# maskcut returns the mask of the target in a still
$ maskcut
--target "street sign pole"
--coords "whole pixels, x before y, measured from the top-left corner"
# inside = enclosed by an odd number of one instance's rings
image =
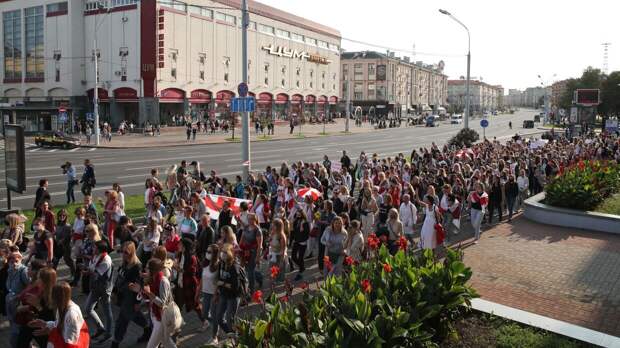
[[[250,148],[249,125],[249,114],[245,111],[240,114],[242,118],[242,147],[243,177],[244,182],[248,183],[250,168]],[[247,87],[248,72],[247,71],[248,64],[247,43],[247,29],[249,24],[247,0],[241,0],[242,24],[242,80],[245,86]]]
[[[93,53],[94,57],[95,83],[93,98],[94,106],[94,118],[95,142],[96,146],[100,146],[100,138],[99,115],[98,91],[98,56],[97,49],[96,32],[95,34],[94,45],[94,49]]]

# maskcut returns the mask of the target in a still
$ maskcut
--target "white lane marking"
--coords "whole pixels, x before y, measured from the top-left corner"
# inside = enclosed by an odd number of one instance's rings
[[[35,152],[41,150],[41,148],[39,147],[36,148],[28,151],[29,152]]]
[[[90,152],[94,151],[98,148],[90,148],[92,149],[88,150]]]
[[[58,149],[53,149],[46,152],[50,153],[58,151],[56,150]]]
[[[70,152],[74,152],[78,150],[80,148],[77,147],[68,151]]]

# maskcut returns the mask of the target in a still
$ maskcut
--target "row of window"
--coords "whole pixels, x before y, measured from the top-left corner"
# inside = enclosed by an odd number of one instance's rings
[[[283,38],[334,51],[339,53],[339,46],[334,44],[319,40],[272,26],[263,24],[258,24],[253,21],[249,21],[249,29],[257,31],[269,35],[277,36]],[[176,0],[172,1],[160,2],[163,5],[179,11],[186,12],[208,18],[222,21],[237,26],[237,24],[241,25],[241,19],[237,20],[235,16],[220,12],[215,12],[210,9],[194,5],[189,5],[183,2]],[[131,0],[123,0],[127,2]]]
[[[85,9],[87,11],[96,10],[102,8],[110,8],[131,5],[136,4],[141,0],[91,0],[85,3]]]
[[[43,78],[45,65],[44,52],[44,6],[37,6],[24,9],[23,16],[25,41],[25,70],[27,79]],[[23,71],[22,62],[22,10],[6,11],[2,14],[3,24],[4,68],[4,75],[5,79],[16,80],[21,79]],[[48,12],[55,12],[60,11],[67,6],[66,2],[46,5]]]

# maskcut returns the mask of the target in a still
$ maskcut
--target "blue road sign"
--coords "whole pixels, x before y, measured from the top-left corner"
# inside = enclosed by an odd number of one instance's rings
[[[62,123],[66,123],[68,119],[67,112],[60,112],[58,116],[59,117],[59,121]]]
[[[238,93],[240,97],[247,97],[248,91],[248,85],[245,83],[243,82],[238,85]]]
[[[88,112],[87,114],[86,112],[86,117],[87,121],[94,121],[95,117],[94,118],[94,113]]]
[[[237,98],[232,98],[231,103],[231,111],[234,112],[254,112],[255,110],[255,99],[252,97],[239,97]]]
[[[489,123],[488,120],[484,119],[483,118],[480,122],[480,126],[483,128],[484,128],[488,127]]]

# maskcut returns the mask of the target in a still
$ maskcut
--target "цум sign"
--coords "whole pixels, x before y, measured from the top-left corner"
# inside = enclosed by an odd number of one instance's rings
[[[26,190],[25,160],[24,139],[24,134],[22,126],[6,124],[5,127],[5,149],[6,187],[10,190],[15,192],[22,193]]]
[[[261,48],[269,53],[269,54],[281,57],[284,57],[296,59],[304,59],[308,61],[317,63],[322,64],[329,64],[331,61],[324,57],[306,52],[307,51],[299,51],[281,46],[275,46],[272,44],[268,46],[264,46]]]

